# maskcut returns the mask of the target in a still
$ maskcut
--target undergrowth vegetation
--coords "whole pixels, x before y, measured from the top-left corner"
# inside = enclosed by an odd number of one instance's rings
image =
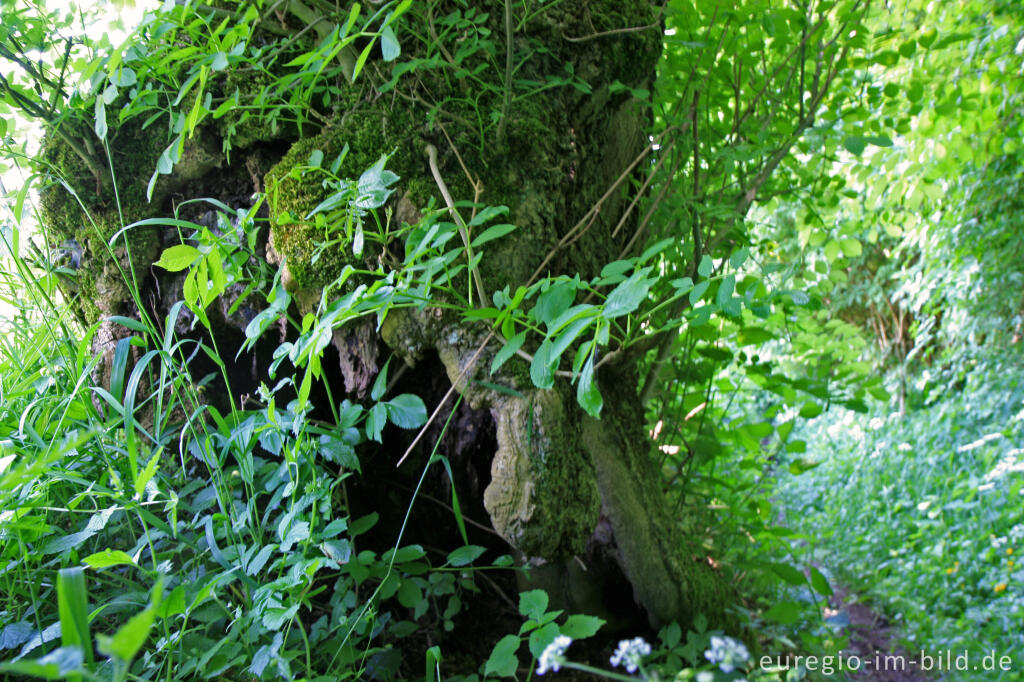
[[[898,2],[900,12],[861,1],[784,3],[396,0],[370,3],[165,2],[119,41],[94,30],[95,10],[55,10],[36,0],[2,13],[0,100],[5,181],[0,289],[0,675],[71,680],[532,680],[534,674],[681,681],[844,679],[807,659],[840,656],[859,637],[844,614],[841,585],[865,595],[897,625],[906,649],[1019,656],[1024,605],[1024,406],[1021,191],[1024,32],[1014,1]]]
[[[1024,532],[1024,379],[1019,352],[991,356],[974,367],[964,381],[925,374],[914,383],[915,404],[905,416],[882,409],[860,415],[838,408],[821,417],[804,433],[810,450],[825,455],[811,472],[783,480],[780,490],[789,523],[808,538],[810,555],[831,567],[840,579],[889,615],[908,651],[968,651],[975,662],[992,653],[1009,656],[1024,649],[1019,623],[1024,615],[1024,569],[1020,564]],[[992,671],[983,671],[978,679],[991,679]],[[975,671],[960,672],[963,680]]]

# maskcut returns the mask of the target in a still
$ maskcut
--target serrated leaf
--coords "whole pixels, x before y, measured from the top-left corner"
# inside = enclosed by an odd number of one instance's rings
[[[520,593],[519,610],[522,615],[527,617],[536,621],[540,621],[547,609],[549,601],[548,595],[541,588]]]
[[[575,640],[590,637],[596,634],[606,621],[600,618],[588,615],[574,614],[568,617],[564,625],[559,628],[561,634],[568,636]]]

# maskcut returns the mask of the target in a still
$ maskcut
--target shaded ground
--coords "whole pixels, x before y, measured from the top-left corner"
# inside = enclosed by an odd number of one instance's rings
[[[858,601],[858,597],[839,585],[830,599],[826,617],[847,615],[849,619],[848,631],[850,642],[843,652],[845,657],[858,659],[863,662],[862,670],[849,674],[849,679],[879,682],[924,682],[935,678],[918,669],[916,660],[903,648],[894,646],[895,633],[886,619],[868,606]]]

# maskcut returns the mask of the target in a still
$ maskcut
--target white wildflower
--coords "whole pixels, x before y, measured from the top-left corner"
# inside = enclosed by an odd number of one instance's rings
[[[717,664],[723,672],[729,673],[744,665],[750,658],[748,650],[743,643],[730,637],[724,637],[712,636],[710,640],[711,648],[705,652],[705,656],[712,664]]]
[[[632,640],[623,640],[619,642],[617,650],[610,660],[612,667],[617,667],[624,664],[625,669],[631,674],[636,672],[643,656],[651,655],[651,647],[642,637],[638,637]]]
[[[558,672],[565,661],[565,652],[572,642],[570,637],[563,635],[559,635],[545,648],[540,657],[537,672],[538,675],[543,675],[549,671]]]

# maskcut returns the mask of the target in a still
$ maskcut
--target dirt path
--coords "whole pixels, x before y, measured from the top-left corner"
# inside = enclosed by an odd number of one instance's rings
[[[829,608],[825,616],[840,616],[845,613],[849,620],[848,630],[850,642],[843,652],[845,657],[856,658],[864,663],[860,672],[851,674],[851,679],[875,682],[926,682],[935,679],[918,669],[911,660],[912,654],[900,647],[894,647],[895,635],[888,621],[880,614],[859,601],[855,595],[845,588],[838,586],[829,601]]]

